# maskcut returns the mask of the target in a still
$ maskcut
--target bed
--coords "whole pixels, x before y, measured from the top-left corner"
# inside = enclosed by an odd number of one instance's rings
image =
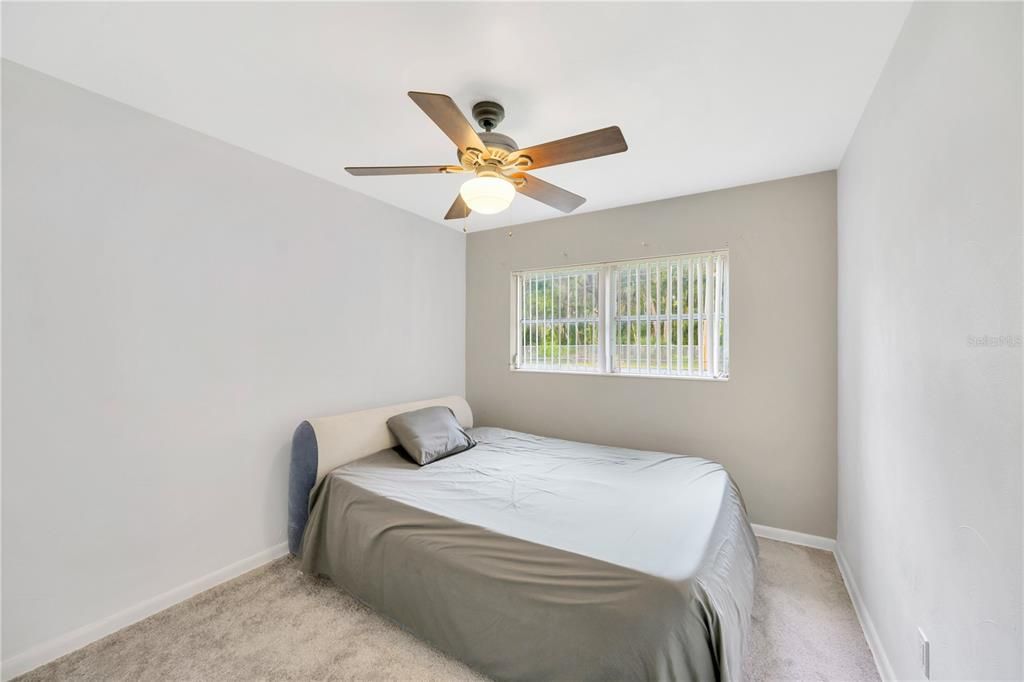
[[[752,606],[757,547],[738,489],[720,465],[701,458],[591,445],[495,428],[472,428],[472,413],[463,399],[452,397],[303,422],[296,432],[292,452],[290,540],[304,572],[324,576],[409,631],[492,678],[503,680],[739,680]],[[473,449],[421,467],[401,457],[384,423],[388,416],[434,404],[448,405],[479,444]]]

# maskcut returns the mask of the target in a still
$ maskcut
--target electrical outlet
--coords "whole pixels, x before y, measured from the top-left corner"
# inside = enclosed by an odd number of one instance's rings
[[[925,679],[930,679],[930,643],[922,629],[918,628],[920,655],[920,661],[923,674]]]

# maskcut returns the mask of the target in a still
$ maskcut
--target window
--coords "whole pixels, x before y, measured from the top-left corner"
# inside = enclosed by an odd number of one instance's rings
[[[513,273],[512,290],[512,370],[717,379],[729,378],[729,288],[728,251],[723,251]]]
[[[512,350],[517,358],[516,369],[531,369],[594,372],[602,371],[600,332],[601,270],[594,268],[568,270],[557,270],[517,273],[514,290],[518,291],[518,347]]]

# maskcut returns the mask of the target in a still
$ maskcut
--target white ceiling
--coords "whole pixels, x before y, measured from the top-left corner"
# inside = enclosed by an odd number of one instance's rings
[[[515,3],[179,3],[3,3],[3,56],[12,60],[439,222],[465,176],[353,177],[343,171],[345,165],[414,165],[454,163],[454,146],[405,95],[408,89],[447,93],[467,112],[478,99],[494,99],[506,106],[506,121],[497,129],[526,146],[617,123],[631,148],[626,153],[537,171],[538,176],[588,198],[583,212],[836,168],[906,16],[906,3]],[[471,215],[469,229],[485,229],[559,216],[557,211],[520,195],[507,212],[494,216]]]

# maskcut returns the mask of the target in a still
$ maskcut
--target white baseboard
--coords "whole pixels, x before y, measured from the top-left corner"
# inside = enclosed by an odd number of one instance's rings
[[[147,600],[100,620],[40,644],[24,652],[2,661],[2,678],[4,682],[78,649],[209,589],[289,553],[287,543],[281,543]]]
[[[881,678],[885,682],[893,682],[897,679],[881,641],[846,560],[840,547],[837,546],[834,553],[841,574],[849,593],[870,650],[873,656]]]
[[[834,552],[837,544],[834,539],[783,529],[756,524],[750,524],[756,536],[778,541]]]

